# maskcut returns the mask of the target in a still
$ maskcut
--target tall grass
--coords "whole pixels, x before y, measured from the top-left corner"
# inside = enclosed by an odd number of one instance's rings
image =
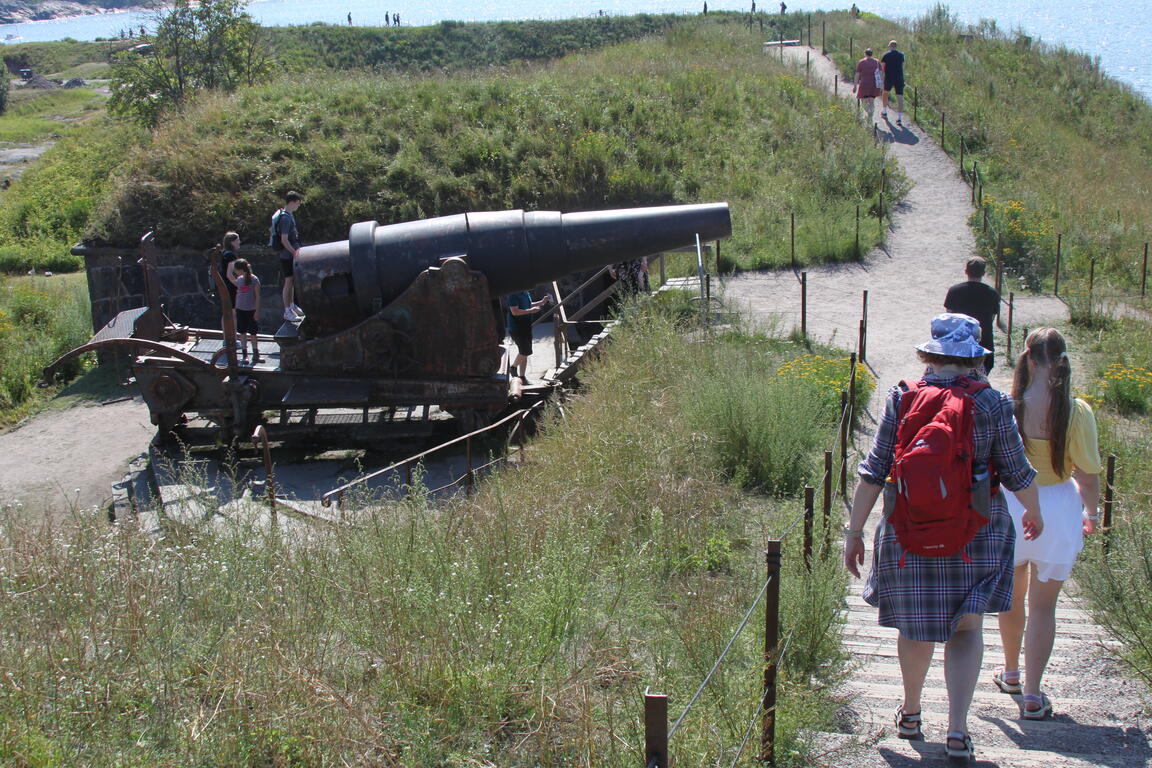
[[[91,322],[89,313],[87,287],[82,275],[65,275],[49,278],[38,277],[0,278],[0,426],[24,412],[22,407],[34,395],[43,367],[65,352],[85,342],[90,335]],[[77,359],[64,374],[70,376],[82,370],[83,362]]]
[[[1109,551],[1105,552],[1099,540],[1084,550],[1075,576],[1094,618],[1122,645],[1117,652],[1137,677],[1152,685],[1152,564],[1147,544],[1152,524],[1152,432],[1148,418],[1152,405],[1152,375],[1148,371],[1152,357],[1152,335],[1146,322],[1130,318],[1110,322],[1106,327],[1094,331],[1080,329],[1075,338],[1092,372],[1082,393],[1096,409],[1102,455],[1116,455],[1116,488],[1115,525],[1109,536]]]
[[[755,597],[763,577],[762,543],[785,529],[800,509],[796,499],[744,495],[718,472],[714,454],[718,435],[688,416],[700,369],[718,373],[734,340],[695,338],[670,321],[648,316],[623,328],[615,344],[587,374],[585,388],[546,421],[524,464],[489,478],[473,497],[435,507],[418,495],[403,504],[371,504],[345,511],[348,525],[301,530],[291,523],[271,530],[243,502],[212,526],[170,531],[161,540],[86,518],[70,519],[59,528],[29,524],[9,506],[0,517],[0,665],[8,690],[0,700],[0,760],[35,755],[39,765],[444,765],[628,765],[642,759],[641,693],[647,687],[669,694],[677,715]],[[782,674],[781,765],[810,764],[805,730],[828,725],[827,690],[840,666],[839,611],[844,582],[834,557],[805,573],[795,539],[785,546],[783,636],[791,639]],[[684,765],[728,764],[757,705],[763,640],[753,623],[672,742],[677,759]],[[827,432],[827,424],[796,419],[786,430]],[[788,345],[773,341],[759,347],[765,356],[789,355]]]

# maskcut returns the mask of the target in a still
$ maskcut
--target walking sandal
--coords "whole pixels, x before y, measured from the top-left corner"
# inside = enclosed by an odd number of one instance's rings
[[[902,705],[897,708],[895,715],[895,721],[898,737],[904,739],[923,740],[921,717],[921,713],[905,713]]]
[[[993,679],[994,682],[1001,692],[1014,695],[1023,693],[1018,670],[1014,673],[1016,678],[1015,683],[1007,679],[1010,673],[1008,670],[1002,670],[994,674]]]
[[[1023,698],[1022,713],[1022,718],[1030,720],[1042,720],[1052,713],[1052,703],[1046,694],[1042,693],[1038,695],[1024,694]]]
[[[947,735],[945,746],[945,753],[949,760],[955,762],[970,762],[974,760],[974,749],[972,741],[969,735],[965,733],[956,731],[950,731]],[[952,746],[954,742],[959,742],[963,745],[960,749]]]

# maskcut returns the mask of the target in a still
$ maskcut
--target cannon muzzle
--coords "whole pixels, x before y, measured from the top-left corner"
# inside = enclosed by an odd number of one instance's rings
[[[299,303],[307,309],[310,323],[321,333],[337,331],[370,317],[402,293],[422,271],[448,257],[465,256],[471,269],[484,273],[492,296],[501,296],[579,271],[638,258],[693,244],[697,235],[706,242],[730,235],[731,221],[728,203],[714,203],[569,213],[518,210],[494,212],[474,212],[390,225],[369,221],[351,225],[348,240],[302,247],[295,264],[295,289]]]

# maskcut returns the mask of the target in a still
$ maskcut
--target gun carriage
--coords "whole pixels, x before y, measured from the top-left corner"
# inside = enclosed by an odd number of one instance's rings
[[[49,380],[66,360],[92,350],[129,350],[133,375],[162,439],[194,415],[211,422],[224,438],[245,438],[261,422],[286,439],[297,433],[370,431],[392,421],[397,411],[434,407],[481,421],[507,407],[513,392],[502,365],[504,326],[499,297],[577,272],[642,257],[731,234],[728,204],[718,203],[571,213],[532,211],[475,212],[389,225],[371,221],[352,224],[347,240],[302,247],[295,263],[295,295],[308,314],[302,322],[285,322],[272,336],[259,337],[264,363],[248,366],[238,363],[230,311],[225,311],[223,330],[190,328],[166,317],[156,277],[155,250],[151,233],[140,242],[147,305],[120,312],[86,344],[72,350],[44,370]],[[220,296],[228,302],[222,278],[215,271]],[[267,418],[270,411],[281,414],[278,423]]]

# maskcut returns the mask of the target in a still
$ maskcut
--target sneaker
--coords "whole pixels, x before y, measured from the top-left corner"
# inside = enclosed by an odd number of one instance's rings
[[[285,308],[283,314],[283,318],[288,321],[294,322],[299,319],[297,315],[292,312],[290,308]]]
[[[264,358],[263,358],[258,355],[254,355],[252,359],[252,364],[255,365],[260,364],[264,362]]]
[[[881,118],[886,120],[888,116],[888,115],[887,111],[882,111],[881,114]]]
[[[896,123],[897,126],[902,126],[903,124],[901,119],[899,118],[897,118]]]
[[[289,309],[300,319],[305,319],[305,313],[294,303],[289,305]]]

